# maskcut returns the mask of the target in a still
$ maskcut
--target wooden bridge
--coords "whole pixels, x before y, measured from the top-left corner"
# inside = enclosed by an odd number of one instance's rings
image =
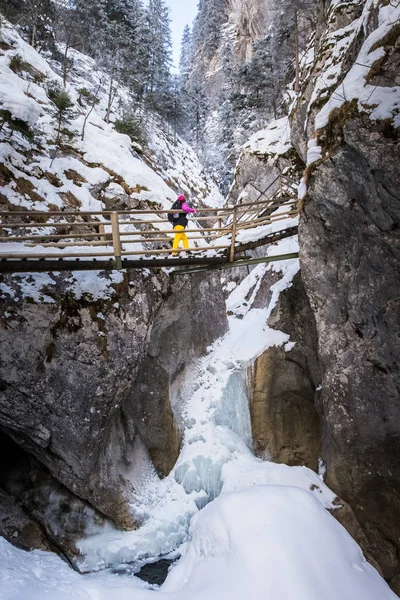
[[[184,267],[182,273],[195,272],[200,269],[223,268],[296,257],[297,253],[254,259],[241,256],[245,251],[276,242],[297,232],[297,197],[295,188],[290,181],[280,177],[275,180],[252,202],[239,204],[229,208],[200,208],[185,231],[189,239],[190,250],[178,249],[176,257],[172,255],[171,244],[175,233],[168,219],[168,214],[179,212],[168,210],[96,211],[56,211],[40,212],[19,210],[0,212],[0,273],[27,272],[49,272],[83,270],[104,270],[133,268]],[[267,191],[277,185],[275,192],[267,197]]]

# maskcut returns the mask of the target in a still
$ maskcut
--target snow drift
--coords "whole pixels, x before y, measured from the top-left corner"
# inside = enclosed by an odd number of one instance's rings
[[[1,600],[37,600],[50,597],[54,600],[149,600],[161,596],[173,600],[300,600],[389,600],[397,598],[373,567],[366,562],[359,547],[343,528],[319,503],[311,494],[298,488],[274,486],[256,486],[222,496],[210,504],[193,519],[191,527],[191,540],[186,546],[183,558],[171,571],[164,585],[157,591],[143,589],[144,584],[135,578],[118,577],[107,574],[83,577],[70,570],[59,558],[40,551],[35,551],[27,555],[2,541],[0,545],[3,556],[0,572],[2,583]]]

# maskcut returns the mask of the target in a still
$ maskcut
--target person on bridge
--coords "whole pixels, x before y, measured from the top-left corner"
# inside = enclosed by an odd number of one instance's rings
[[[181,193],[170,209],[175,210],[186,211],[183,213],[172,213],[168,214],[168,219],[173,225],[174,231],[176,231],[173,243],[173,250],[178,249],[181,240],[185,249],[189,248],[188,239],[184,231],[188,223],[187,214],[190,213],[196,213],[196,210],[191,207],[187,204],[186,197]],[[177,256],[178,252],[173,252],[171,256]]]

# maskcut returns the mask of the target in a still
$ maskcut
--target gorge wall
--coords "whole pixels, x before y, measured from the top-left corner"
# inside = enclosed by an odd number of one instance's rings
[[[251,182],[269,184],[279,171],[286,173],[290,162],[292,177],[296,169],[305,170],[300,191],[300,225],[299,232],[301,275],[310,308],[306,315],[299,301],[298,308],[308,325],[307,333],[315,332],[313,350],[307,349],[306,354],[311,359],[317,349],[321,386],[310,385],[317,393],[311,403],[319,415],[320,433],[317,426],[311,430],[320,437],[315,449],[326,465],[326,483],[351,505],[368,541],[370,551],[395,591],[400,591],[399,558],[400,524],[398,518],[400,502],[399,457],[399,313],[400,266],[399,209],[400,205],[399,130],[400,84],[399,75],[399,32],[400,9],[397,3],[371,1],[321,3],[318,7],[317,31],[302,62],[301,90],[292,105],[286,125],[279,134],[280,121],[273,121],[266,129],[255,134],[241,152],[230,197],[232,203],[254,197]],[[278,357],[276,351],[257,360],[255,399],[262,400],[256,430],[262,439],[261,450],[278,459],[280,455],[293,460],[293,420],[300,406],[290,407],[288,414],[274,395],[281,379],[289,386],[291,378],[286,356]],[[291,315],[292,321],[280,327],[285,332],[296,328],[296,312],[287,301],[283,309],[284,319]],[[316,415],[312,409],[306,420],[310,429]],[[274,431],[261,426],[262,421],[276,423]],[[289,387],[284,395],[289,406],[292,391]],[[298,380],[295,387],[297,393],[302,387]],[[308,439],[306,430],[299,439]],[[302,339],[299,330],[293,338]]]
[[[304,282],[316,320],[322,379],[321,399],[324,428],[322,457],[327,463],[327,481],[353,508],[368,538],[371,551],[381,565],[384,575],[398,592],[400,581],[398,562],[400,523],[398,519],[400,500],[399,457],[399,340],[400,239],[399,235],[400,201],[399,130],[398,111],[385,101],[386,92],[400,99],[398,72],[399,58],[399,7],[391,12],[388,3],[368,2],[330,8],[320,46],[320,54],[298,101],[292,122],[292,140],[301,157],[306,161],[304,131],[322,147],[322,157],[309,166],[309,177],[300,228],[300,255]],[[324,93],[315,97],[315,82],[324,60],[334,59],[326,48],[326,39],[341,35],[346,28],[354,30],[344,54],[335,60],[343,60],[339,91],[346,99],[331,111],[325,128],[318,115]],[[368,65],[362,74],[364,85],[350,95],[359,66],[351,61]],[[310,119],[305,122],[304,108],[308,103]],[[382,111],[378,117],[372,112],[380,106]]]
[[[193,26],[192,45],[192,59],[188,69],[188,78],[185,86],[188,91],[197,90],[193,102],[198,105],[195,144],[210,172],[215,173],[223,190],[228,192],[234,166],[242,145],[251,133],[255,132],[267,124],[274,115],[282,116],[290,103],[292,94],[287,91],[287,84],[294,79],[295,71],[295,48],[297,39],[302,54],[306,39],[315,26],[315,14],[316,0],[306,0],[302,2],[284,0],[278,3],[273,0],[205,0],[200,5],[199,12]]]
[[[1,324],[2,370],[0,405],[0,422],[3,446],[16,456],[3,468],[1,485],[10,510],[4,508],[2,534],[21,530],[21,545],[57,546],[69,552],[90,519],[100,524],[106,518],[121,528],[134,528],[139,523],[131,507],[135,494],[135,480],[139,479],[144,462],[152,460],[161,474],[167,474],[176,461],[179,451],[179,436],[172,413],[174,385],[205,351],[206,347],[226,331],[225,309],[217,277],[186,278],[171,288],[168,275],[133,271],[113,277],[85,274],[70,277],[68,281],[79,279],[79,286],[67,289],[65,276],[40,278],[35,291],[31,276],[10,276],[2,282],[3,299]],[[53,507],[53,515],[43,512],[53,493],[63,497],[69,520]],[[38,522],[44,525],[48,539],[36,530],[24,543],[23,531],[28,522],[34,530]]]

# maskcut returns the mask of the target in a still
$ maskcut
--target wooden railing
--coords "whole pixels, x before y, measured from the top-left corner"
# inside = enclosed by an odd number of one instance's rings
[[[167,220],[170,213],[185,212],[173,210],[135,210],[123,212],[107,211],[96,212],[60,211],[39,212],[27,211],[14,211],[0,212],[0,260],[37,259],[94,259],[103,258],[112,260],[114,268],[121,269],[123,257],[164,257],[171,254],[171,242],[176,232]],[[297,214],[296,199],[280,198],[274,195],[272,199],[240,204],[231,208],[215,208],[199,209],[199,214],[193,217],[194,225],[189,224],[185,231],[191,244],[190,253],[200,253],[211,250],[225,253],[230,262],[234,261],[236,245],[241,231],[282,221]],[[180,248],[173,251],[179,255],[187,250]],[[18,247],[6,248],[10,243],[16,243]],[[283,212],[276,212],[280,207],[285,207]]]
[[[250,220],[260,212],[260,201],[263,205],[263,212],[270,212],[277,209],[273,207],[276,204],[282,205],[285,201],[294,200],[297,202],[297,183],[285,175],[279,174],[275,179],[271,181],[263,191],[261,191],[252,183],[247,183],[258,192],[258,196],[251,202],[243,203],[239,202],[236,206],[242,206],[246,208],[241,216],[239,220]],[[264,198],[262,202],[260,198]],[[272,211],[268,211],[270,207]]]

